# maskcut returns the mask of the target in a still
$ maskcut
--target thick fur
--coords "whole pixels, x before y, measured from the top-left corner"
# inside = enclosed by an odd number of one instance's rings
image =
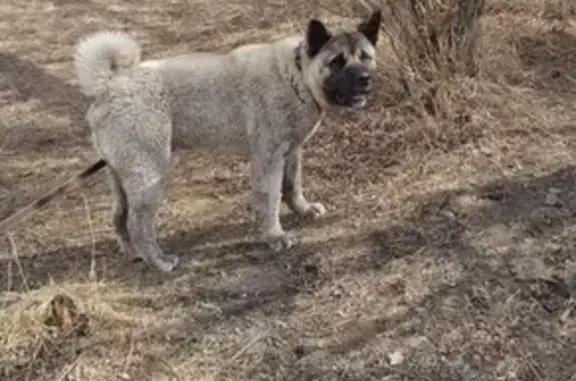
[[[76,48],[74,56],[74,64],[76,73],[82,92],[89,96],[98,96],[108,89],[108,81],[118,72],[124,69],[130,69],[139,63],[141,58],[140,46],[129,36],[120,32],[106,31],[94,35],[81,41]]]
[[[295,237],[283,229],[279,219],[280,205],[283,200],[294,213],[316,217],[323,215],[326,210],[322,204],[308,201],[303,195],[301,178],[302,146],[319,124],[324,112],[334,107],[361,107],[372,88],[372,76],[376,65],[375,54],[380,22],[380,11],[376,11],[355,29],[332,33],[319,20],[311,19],[305,36],[292,36],[270,43],[245,45],[225,53],[197,53],[140,62],[140,46],[129,35],[119,32],[100,32],[86,37],[77,44],[74,62],[81,89],[94,100],[87,114],[96,150],[107,166],[114,201],[113,221],[118,241],[123,251],[142,258],[151,265],[163,271],[171,271],[178,263],[178,257],[163,252],[157,242],[154,218],[165,193],[170,163],[175,150],[201,148],[243,154],[249,158],[255,220],[260,237],[276,249],[287,248],[295,244]]]

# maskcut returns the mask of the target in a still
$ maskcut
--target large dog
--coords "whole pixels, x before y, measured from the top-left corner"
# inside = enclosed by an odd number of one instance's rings
[[[373,76],[376,66],[376,49],[382,13],[377,9],[354,29],[332,32],[320,21],[313,19],[309,21],[305,35],[289,37],[270,43],[244,45],[226,53],[198,53],[141,62],[140,46],[125,33],[105,31],[86,36],[76,47],[74,62],[81,89],[94,100],[87,114],[95,148],[101,159],[77,176],[0,223],[1,233],[79,181],[106,167],[114,196],[113,222],[118,242],[124,252],[141,258],[161,271],[170,272],[178,263],[178,257],[164,253],[157,243],[155,216],[164,195],[173,149],[199,147],[232,151],[247,155],[250,161],[253,202],[260,237],[276,250],[293,246],[295,237],[281,227],[279,218],[280,204],[283,200],[293,213],[318,217],[326,212],[322,204],[309,202],[303,195],[301,180],[302,146],[320,123],[324,111],[337,107],[362,107],[373,86]]]

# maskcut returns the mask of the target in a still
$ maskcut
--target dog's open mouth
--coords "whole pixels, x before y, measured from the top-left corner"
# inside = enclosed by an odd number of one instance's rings
[[[363,107],[366,103],[368,94],[366,93],[356,93],[358,94],[348,95],[336,94],[336,99],[337,103],[343,106],[359,107]]]
[[[351,103],[357,103],[366,102],[367,96],[367,94],[356,94],[351,97]]]
[[[356,94],[352,96],[349,98],[349,102],[352,107],[360,108],[365,106],[367,99],[368,94],[366,93],[362,93],[364,94]]]

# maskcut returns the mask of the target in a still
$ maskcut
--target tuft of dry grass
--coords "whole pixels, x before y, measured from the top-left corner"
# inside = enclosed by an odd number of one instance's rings
[[[472,126],[471,102],[474,90],[470,86],[478,87],[478,82],[471,81],[469,77],[475,77],[478,72],[478,43],[481,36],[480,19],[484,12],[485,0],[405,0],[403,1],[386,1],[382,6],[384,11],[383,26],[391,53],[386,56],[386,69],[389,70],[389,82],[397,82],[400,89],[396,103],[403,106],[402,113],[416,116],[415,122],[423,126],[416,136],[408,137],[410,146],[417,140],[423,140],[431,146],[438,144],[445,145],[459,144],[461,139],[472,140],[479,137],[477,125]],[[454,135],[454,126],[458,126],[467,132]]]
[[[69,284],[48,285],[38,290],[34,290],[20,294],[7,292],[3,294],[0,302],[3,307],[0,311],[0,331],[2,335],[0,339],[3,350],[0,359],[0,368],[5,379],[19,379],[24,372],[29,377],[38,377],[37,371],[45,366],[44,362],[52,361],[58,357],[66,363],[72,357],[76,356],[75,352],[69,353],[69,348],[60,341],[50,326],[55,326],[60,329],[55,319],[62,316],[53,316],[53,302],[63,291],[67,297],[77,302],[81,300],[88,301],[88,306],[79,306],[81,310],[87,309],[90,316],[96,317],[96,320],[115,315],[110,313],[110,306],[104,302],[98,302],[101,296],[100,292],[106,286],[68,283]],[[73,299],[66,295],[71,291],[75,295]]]
[[[434,102],[435,95],[441,83],[452,81],[456,74],[474,76],[478,70],[476,61],[477,43],[480,36],[479,26],[480,18],[484,14],[485,0],[447,0],[443,1],[423,0],[407,0],[385,2],[383,23],[396,59],[403,64],[399,69],[398,75],[407,96],[416,99],[423,99],[424,108],[434,115],[439,114]]]

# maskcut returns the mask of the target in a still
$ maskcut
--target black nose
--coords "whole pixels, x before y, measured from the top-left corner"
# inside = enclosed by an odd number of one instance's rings
[[[361,87],[369,87],[371,83],[371,78],[369,73],[363,72],[365,73],[360,73],[358,77],[358,82]]]

